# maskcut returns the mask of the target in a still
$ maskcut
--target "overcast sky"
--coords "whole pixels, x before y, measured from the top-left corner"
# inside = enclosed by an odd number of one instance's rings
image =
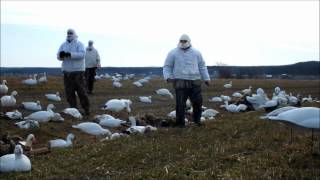
[[[162,66],[169,51],[176,47],[179,38],[184,32],[190,36],[192,45],[202,53],[207,65],[215,65],[219,62],[229,65],[239,65],[243,66],[258,65],[280,65],[291,64],[302,61],[319,60],[319,1],[183,1],[87,1],[12,1],[1,1],[1,67],[60,67],[61,62],[56,59],[57,50],[66,37],[67,28],[75,28],[80,40],[86,47],[88,40],[92,39],[101,56],[102,66],[124,67],[139,66]]]

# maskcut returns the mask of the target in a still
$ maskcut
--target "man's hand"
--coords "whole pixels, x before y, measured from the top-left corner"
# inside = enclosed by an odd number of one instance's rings
[[[71,53],[70,52],[66,52],[65,55],[66,58],[71,58]]]
[[[208,86],[210,86],[210,81],[208,79],[206,82],[205,80],[205,85]]]
[[[174,82],[174,79],[169,78],[166,80],[167,82],[168,83]]]
[[[66,53],[64,51],[60,51],[59,56],[59,58],[63,59],[65,57]]]

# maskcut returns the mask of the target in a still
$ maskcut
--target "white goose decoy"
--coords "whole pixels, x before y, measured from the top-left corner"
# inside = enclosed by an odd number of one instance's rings
[[[140,82],[138,81],[134,81],[136,82],[131,83],[137,87],[142,87],[144,85]]]
[[[228,89],[232,87],[232,81],[228,82],[230,83],[224,84],[224,88]]]
[[[63,113],[70,115],[73,117],[81,120],[83,117],[82,115],[77,108],[65,108],[63,111]]]
[[[213,98],[209,99],[209,102],[222,102],[223,101],[221,97],[211,97]]]
[[[29,86],[36,85],[38,83],[36,78],[37,76],[37,74],[34,74],[32,79],[32,75],[30,75],[30,78],[22,81],[22,83]]]
[[[47,79],[46,72],[44,72],[42,78],[41,76],[38,80],[39,83],[47,83],[48,80]]]
[[[232,94],[233,97],[240,98],[244,95],[240,94],[242,93],[236,92]]]
[[[312,98],[310,94],[309,93],[308,97],[306,97],[302,98],[302,103],[308,102],[311,103],[312,102]]]
[[[113,134],[110,131],[110,130],[102,128],[99,124],[91,122],[84,122],[82,123],[81,123],[77,125],[72,125],[72,127],[80,130],[91,135],[99,136],[104,135],[106,135],[110,137]]]
[[[22,107],[27,110],[35,111],[39,111],[42,110],[42,107],[39,100],[35,102],[22,102]]]
[[[17,110],[10,112],[6,112],[5,115],[5,117],[10,118],[8,119],[15,120],[22,119],[23,117],[22,118],[22,113]]]
[[[23,120],[25,121],[21,121],[14,124],[17,125],[19,128],[24,129],[35,128],[39,128],[40,126],[38,121],[32,120]]]
[[[8,81],[4,80],[3,80],[1,85],[0,83],[0,94],[6,94],[8,92],[8,88],[6,84],[8,83],[6,82]]]
[[[219,112],[213,109],[206,109],[208,110],[203,111],[201,116],[205,118],[215,117]]]
[[[33,142],[37,141],[36,140],[35,136],[33,134],[29,134],[26,139],[25,141],[19,141],[18,143],[22,145],[23,146],[30,148],[30,150],[32,150],[32,146]]]
[[[292,109],[296,109],[298,107],[289,106],[285,106],[287,107],[282,107],[275,110],[269,113],[264,116],[260,116],[260,119],[266,119],[270,116],[278,116],[280,113],[285,112]]]
[[[25,120],[32,119],[30,120],[35,120],[41,123],[43,122],[47,122],[51,120],[54,121],[64,121],[64,120],[59,113],[55,113],[51,110],[55,107],[54,106],[53,104],[49,104],[47,107],[47,111],[39,111],[35,112],[24,118]]]
[[[139,80],[136,82],[140,82],[142,84],[149,83],[149,80],[145,78]]]
[[[14,107],[16,105],[16,101],[15,96],[18,94],[17,91],[12,91],[10,97],[9,95],[3,96],[1,98],[1,106],[4,107]]]
[[[223,101],[231,101],[231,97],[229,96],[222,95],[219,97],[221,97]]]
[[[120,127],[121,125],[126,123],[127,122],[119,119],[116,119],[112,116],[107,114],[103,114],[101,115],[96,115],[94,118],[98,121],[100,125],[109,127],[113,128],[116,127]]]
[[[152,98],[151,100],[152,96],[140,96],[139,99],[141,102],[148,103],[152,103]]]
[[[0,172],[6,173],[7,172],[21,172],[30,171],[31,169],[31,163],[29,158],[23,154],[23,150],[20,144],[15,146],[14,154],[8,154],[0,157]]]
[[[243,104],[239,104],[237,107],[237,111],[239,112],[243,112],[247,110],[248,106],[247,108],[247,105]]]
[[[71,147],[72,145],[72,140],[75,138],[74,134],[70,133],[67,136],[66,140],[61,139],[57,139],[51,140],[49,142],[49,148],[62,148]]]
[[[258,88],[257,90],[257,94],[253,94],[252,96],[246,96],[246,100],[252,105],[255,110],[258,110],[262,108],[262,107],[259,106],[266,104],[264,103],[266,103],[268,99],[265,94],[263,89],[262,88]]]
[[[58,92],[55,93],[57,94],[45,94],[46,98],[53,101],[61,101],[60,93]]]
[[[107,101],[103,107],[102,109],[104,110],[108,110],[116,112],[120,112],[121,110],[126,109],[126,110],[129,114],[131,112],[130,103],[128,100],[114,99],[110,99],[112,100]]]
[[[176,111],[174,111],[176,110],[172,111],[166,115],[169,117],[174,118],[176,117]]]
[[[158,95],[165,96],[169,96],[172,100],[173,98],[173,96],[171,92],[167,89],[163,88],[156,90],[156,92]]]
[[[113,83],[113,87],[120,88],[122,87],[122,84],[118,81],[114,81]]]
[[[273,120],[281,120],[286,121],[308,128],[320,128],[320,108],[312,107],[304,107],[300,108],[297,108],[286,111],[281,113],[276,116],[268,116],[268,119]]]
[[[157,129],[157,128],[150,125],[144,126],[137,126],[136,124],[136,120],[132,115],[131,117],[130,115],[129,120],[131,123],[131,127],[129,127],[126,131],[130,133],[131,134],[137,133],[144,134],[145,132],[152,131],[156,131]]]
[[[238,107],[237,105],[233,104],[228,104],[228,101],[225,101],[225,106],[224,106],[227,111],[230,112],[239,112]]]
[[[248,86],[250,87],[247,89],[242,90],[242,93],[245,95],[250,95],[252,90],[252,86]]]

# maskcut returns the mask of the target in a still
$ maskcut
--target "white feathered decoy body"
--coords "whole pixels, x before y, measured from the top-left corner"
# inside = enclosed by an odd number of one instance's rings
[[[107,129],[102,128],[99,124],[91,122],[84,122],[82,123],[81,123],[77,125],[72,125],[73,128],[79,129],[84,132],[89,134],[97,136],[102,135],[106,135],[111,136],[112,133]]]
[[[6,84],[8,83],[6,82],[8,81],[4,80],[3,80],[1,85],[0,83],[0,94],[7,94],[8,90],[8,88]]]
[[[156,90],[156,93],[159,95],[164,96],[168,96],[172,99],[173,99],[173,95],[172,94],[169,90],[165,88],[161,88],[161,89]]]
[[[116,112],[119,112],[125,109],[126,109],[127,112],[131,112],[130,103],[130,102],[126,100],[112,99],[110,100],[106,103],[105,104],[103,108],[104,110],[108,110]]]
[[[63,113],[70,115],[75,118],[80,119],[84,118],[83,117],[82,115],[77,108],[65,108],[63,111]]]
[[[31,169],[31,163],[29,158],[23,154],[23,150],[20,144],[15,146],[14,154],[8,154],[0,157],[0,172],[6,173],[9,172],[23,172],[30,171]]]
[[[42,110],[42,107],[39,100],[35,102],[22,102],[22,105],[24,109],[34,111],[38,111]]]
[[[9,95],[3,96],[1,98],[1,106],[4,107],[14,107],[16,105],[16,101],[15,96],[18,94],[17,91],[12,91],[10,97]]]
[[[74,134],[70,133],[67,136],[66,140],[61,139],[57,139],[51,140],[49,142],[49,147],[52,148],[62,148],[71,147],[72,145],[72,141],[74,138],[75,137]]]
[[[60,93],[58,92],[55,93],[57,94],[45,94],[46,98],[53,101],[57,101],[57,102],[61,101]]]
[[[300,108],[297,108],[289,110],[279,114],[276,116],[269,116],[268,119],[275,120],[282,120],[286,121],[308,128],[320,128],[320,108],[312,107],[304,107]]]

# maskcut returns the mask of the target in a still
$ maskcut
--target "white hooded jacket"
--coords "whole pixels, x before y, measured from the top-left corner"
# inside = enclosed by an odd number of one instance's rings
[[[87,49],[89,48],[86,49],[85,60],[85,64],[86,68],[89,68],[98,67],[99,64],[100,66],[100,57],[98,52],[93,46],[91,50]]]

